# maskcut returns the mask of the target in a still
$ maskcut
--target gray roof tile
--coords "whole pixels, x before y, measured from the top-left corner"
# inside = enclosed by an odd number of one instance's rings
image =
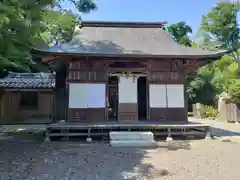
[[[97,24],[87,24],[85,27],[83,22],[83,28],[76,27],[73,36],[72,40],[67,44],[62,44],[51,48],[47,51],[54,52],[83,53],[90,54],[124,54],[161,55],[165,55],[167,56],[172,55],[176,56],[177,55],[181,56],[186,55],[194,56],[195,55],[206,55],[213,54],[217,53],[206,50],[195,48],[185,47],[180,45],[166,32],[160,27],[146,25],[141,27],[123,26],[116,26],[116,23],[111,26],[111,23],[108,22],[108,27],[106,24],[100,22]]]
[[[55,75],[51,73],[9,73],[9,75],[2,79],[0,79],[0,88],[11,88],[32,89],[44,89],[48,88],[50,89],[55,87]]]

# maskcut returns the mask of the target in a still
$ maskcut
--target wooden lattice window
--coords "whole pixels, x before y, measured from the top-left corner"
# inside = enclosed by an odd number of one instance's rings
[[[37,109],[38,107],[38,92],[31,92],[25,91],[27,92],[21,92],[20,103],[20,107],[24,109]]]

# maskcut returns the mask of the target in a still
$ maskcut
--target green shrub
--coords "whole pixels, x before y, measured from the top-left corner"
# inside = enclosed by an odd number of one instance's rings
[[[204,114],[203,112],[203,117],[211,117],[215,118],[217,115],[217,109],[212,106],[204,106],[204,111],[203,109]]]
[[[232,81],[231,85],[229,82],[228,92],[231,97],[231,100],[236,103],[239,103],[240,101],[240,80],[238,79],[236,80],[232,80]]]
[[[193,112],[188,112],[188,117],[193,117]]]

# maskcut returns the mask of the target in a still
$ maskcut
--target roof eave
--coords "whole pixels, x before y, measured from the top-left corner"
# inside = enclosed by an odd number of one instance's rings
[[[19,90],[17,91],[26,90],[54,90],[55,87],[0,87],[0,89],[5,90]]]
[[[71,56],[92,57],[124,57],[143,58],[163,58],[167,59],[174,58],[179,58],[190,59],[201,60],[211,58],[216,58],[216,59],[220,58],[224,55],[230,53],[235,50],[229,50],[217,53],[208,54],[184,55],[176,55],[178,54],[173,55],[169,55],[147,54],[107,54],[89,53],[84,53],[66,52],[55,52],[44,50],[38,49],[34,49],[32,52],[32,53],[41,55],[42,56]]]
[[[166,21],[158,22],[134,22],[116,21],[117,22],[111,21],[82,21],[80,27],[116,27],[120,28],[118,27],[139,28],[163,28],[166,23],[167,25],[167,22]]]

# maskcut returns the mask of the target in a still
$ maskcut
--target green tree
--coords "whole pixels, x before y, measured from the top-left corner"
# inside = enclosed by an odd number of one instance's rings
[[[74,13],[70,10],[66,10],[64,6],[65,6],[66,1],[71,2],[80,13],[88,13],[92,11],[97,9],[96,5],[93,0],[59,0],[61,1],[56,1],[56,2],[53,7],[48,9],[48,12],[44,14],[45,31],[41,34],[47,44],[59,44],[68,42],[72,39],[72,35],[76,24],[79,24],[81,20],[81,16],[77,13]]]
[[[54,42],[65,42],[69,40],[75,26],[79,19],[79,16],[63,9],[61,5],[62,1],[54,0],[15,0],[1,0],[0,5],[0,70],[7,69],[11,69],[21,71],[29,71],[35,64],[30,55],[30,49],[33,47],[45,46]],[[84,13],[96,9],[96,6],[92,0],[67,0],[74,3],[77,9]]]
[[[207,105],[214,105],[216,94],[218,94],[218,89],[214,86],[213,81],[215,73],[213,65],[209,65],[199,69],[196,75],[188,77],[188,85],[187,90],[189,98],[189,103],[197,103],[195,102],[201,103]]]
[[[175,40],[180,44],[187,46],[191,46],[192,44],[192,42],[188,36],[189,33],[192,33],[192,30],[190,26],[186,25],[186,23],[184,22],[179,22],[175,24],[173,24],[171,25],[166,28],[166,31],[170,33]]]
[[[236,3],[224,2],[222,2],[217,4],[217,6],[212,9],[207,15],[204,15],[202,20],[201,29],[204,30],[214,37],[215,41],[219,44],[220,44],[219,48],[224,49],[234,48],[238,46],[239,46],[240,39],[239,34],[239,28],[237,24],[237,13],[240,7],[240,5]],[[238,52],[237,50],[231,54],[238,63],[239,69],[239,74],[240,72],[240,61]]]
[[[193,42],[192,47],[195,48],[199,48],[206,49],[214,51],[220,50],[219,49],[222,44],[217,41],[215,41],[209,33],[203,30],[199,29],[197,33],[193,38]]]
[[[239,56],[236,51],[232,54],[226,55],[219,60],[206,66],[199,69],[196,75],[192,75],[188,76],[188,90],[189,98],[190,102],[194,103],[199,102],[205,104],[214,104],[216,97],[223,92],[227,92],[235,101],[240,98],[240,84],[239,80],[237,67],[239,67],[236,62],[239,62]],[[201,28],[195,37],[193,47],[203,48],[211,50],[222,50],[232,48],[239,45],[239,38],[237,38],[239,30],[237,26],[237,21],[236,17],[238,9],[239,8],[237,4],[227,2],[223,2],[216,5],[207,15],[203,16]]]
[[[71,40],[74,29],[77,22],[76,16],[71,12],[63,12],[51,10],[45,14],[44,21],[44,30],[43,32],[42,30],[41,37],[44,41],[46,45],[52,45],[56,44],[69,42]]]
[[[5,0],[0,2],[0,62],[0,66],[6,68],[15,67],[19,69],[27,69],[29,64],[32,64],[31,59],[29,55],[29,47],[33,45],[36,41],[40,39],[41,26],[40,22],[42,21],[42,11],[44,14],[44,9],[45,7],[54,3],[52,0],[46,1],[41,1],[41,3],[37,3],[35,0],[31,1],[25,0],[21,1],[11,0]]]

